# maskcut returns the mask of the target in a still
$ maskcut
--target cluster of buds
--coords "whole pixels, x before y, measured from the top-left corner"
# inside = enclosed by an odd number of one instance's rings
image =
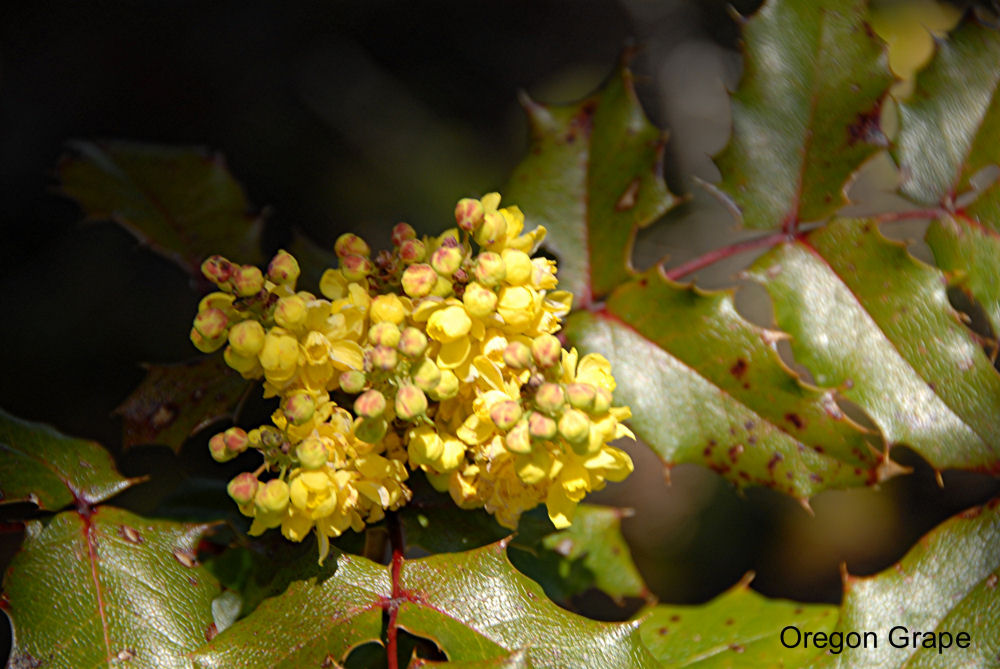
[[[358,530],[405,504],[412,496],[405,482],[411,470],[421,469],[436,488],[448,492],[462,508],[484,507],[504,525],[515,529],[522,512],[544,502],[556,527],[569,526],[576,505],[587,492],[629,475],[633,467],[628,455],[608,443],[631,432],[620,422],[630,415],[628,408],[612,406],[613,378],[606,358],[564,350],[556,335],[573,296],[557,289],[555,262],[530,256],[546,234],[543,227],[524,234],[522,213],[515,207],[498,208],[500,196],[494,193],[480,199],[462,199],[455,208],[456,227],[436,237],[419,238],[411,226],[400,222],[392,231],[392,249],[373,256],[367,243],[355,234],[342,235],[334,245],[339,264],[322,275],[319,295],[295,289],[300,267],[291,255],[279,251],[265,272],[214,256],[203,263],[203,274],[220,289],[203,298],[190,335],[195,345],[206,353],[223,348],[225,362],[248,379],[263,379],[265,395],[281,398],[272,424],[246,432],[234,427],[210,440],[211,455],[222,462],[252,447],[265,457],[260,469],[234,478],[228,490],[243,513],[254,518],[252,534],[277,526],[293,541],[315,530],[324,556],[330,539],[350,528]]]

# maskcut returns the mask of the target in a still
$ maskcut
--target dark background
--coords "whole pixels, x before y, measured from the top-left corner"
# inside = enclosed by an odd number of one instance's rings
[[[164,492],[194,472],[212,471],[202,436],[191,441],[178,459],[159,446],[120,453],[120,421],[110,413],[142,379],[139,361],[177,361],[195,356],[187,336],[198,298],[179,269],[142,248],[126,232],[107,224],[80,224],[78,208],[54,193],[53,169],[70,139],[110,138],[207,146],[220,151],[256,206],[267,207],[267,242],[276,249],[294,224],[328,246],[341,231],[357,231],[384,245],[389,225],[405,219],[426,233],[447,226],[455,199],[500,188],[525,149],[526,130],[515,98],[519,89],[544,102],[568,102],[589,93],[612,71],[625,43],[635,43],[638,91],[653,122],[672,131],[667,158],[668,179],[674,192],[692,191],[691,175],[715,178],[709,155],[723,147],[729,130],[725,88],[738,82],[737,31],[722,2],[671,0],[656,2],[325,2],[6,2],[0,10],[0,327],[0,406],[21,417],[48,422],[69,434],[96,439],[118,453],[125,474],[155,473],[155,479],[116,502],[151,510]],[[666,602],[704,602],[754,569],[756,588],[769,595],[812,601],[838,601],[841,561],[854,573],[872,573],[899,558],[918,536],[952,513],[996,494],[996,480],[969,474],[946,474],[944,490],[918,458],[897,454],[917,472],[874,490],[827,492],[812,500],[816,518],[805,514],[794,501],[762,489],[739,495],[716,475],[698,467],[678,466],[668,488],[657,460],[641,445],[631,448],[638,472],[594,499],[637,508],[625,528],[641,570],[654,592]],[[693,202],[641,240],[638,262],[668,252],[683,260],[735,230],[732,221],[696,191]],[[730,282],[732,266],[698,278],[710,286]],[[17,541],[8,534],[0,565],[6,565]],[[737,2],[747,12],[757,3]]]

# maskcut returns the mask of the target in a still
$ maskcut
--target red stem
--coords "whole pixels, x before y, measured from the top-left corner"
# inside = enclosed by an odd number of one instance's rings
[[[402,590],[400,582],[400,573],[404,555],[404,544],[400,521],[396,513],[390,512],[387,516],[387,522],[392,550],[391,569],[392,596],[388,603],[387,651],[388,659],[388,669],[398,669],[398,632],[397,621],[399,605],[402,595]]]
[[[916,210],[910,210],[894,212],[887,212],[874,217],[879,222],[889,222],[905,220],[924,219],[936,219],[947,213],[944,209],[920,209]]]
[[[672,280],[676,280],[721,260],[743,252],[763,247],[771,247],[783,241],[791,240],[792,236],[784,232],[746,240],[710,251],[666,272],[666,276]]]

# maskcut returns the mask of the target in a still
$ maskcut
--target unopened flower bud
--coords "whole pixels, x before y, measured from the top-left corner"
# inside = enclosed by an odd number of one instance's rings
[[[422,390],[418,386],[406,384],[400,387],[397,391],[395,402],[395,410],[397,417],[406,420],[411,420],[425,414],[428,405],[427,398]]]
[[[475,238],[478,244],[482,247],[488,248],[494,245],[498,242],[506,239],[507,227],[506,221],[502,214],[497,211],[486,213],[482,224],[475,234]]]
[[[341,389],[348,394],[355,394],[359,393],[363,390],[367,380],[364,373],[356,370],[348,370],[340,374],[339,381]]]
[[[210,281],[215,284],[220,286],[228,281],[237,267],[221,255],[212,255],[203,262],[201,266],[202,274]]]
[[[277,324],[282,327],[291,330],[297,329],[303,325],[306,319],[307,309],[305,301],[297,295],[292,295],[286,297],[280,298],[274,312],[274,319]]]
[[[563,390],[560,385],[553,383],[543,383],[537,390],[535,396],[535,403],[541,411],[551,414],[557,413],[563,406],[565,399]]]
[[[446,246],[441,246],[433,252],[431,259],[431,265],[441,276],[451,276],[461,265],[463,258],[463,254],[461,248]]]
[[[226,445],[224,433],[218,433],[211,437],[208,444],[211,457],[216,461],[221,463],[226,462],[236,457],[237,453],[229,451]]]
[[[506,281],[512,285],[522,285],[528,283],[531,279],[534,267],[530,258],[527,253],[519,250],[509,249],[505,249],[502,253],[502,258],[505,265],[506,273]]]
[[[315,410],[315,403],[308,393],[301,391],[297,391],[285,397],[282,403],[282,410],[289,421],[296,425],[301,425],[307,422],[313,417]]]
[[[377,369],[385,371],[394,370],[398,363],[398,355],[396,350],[387,346],[376,346],[370,353],[371,362],[373,369]]]
[[[382,346],[395,347],[399,343],[401,336],[399,328],[391,322],[387,321],[376,322],[369,330],[368,338],[371,343],[377,346]]]
[[[340,268],[344,276],[348,281],[359,282],[371,274],[374,268],[372,262],[366,257],[351,254],[341,257]]]
[[[558,424],[559,433],[572,445],[577,445],[585,443],[589,437],[590,427],[590,420],[584,413],[576,409],[567,409],[560,418]]]
[[[522,410],[519,404],[512,400],[507,400],[496,403],[490,410],[490,417],[497,428],[503,431],[507,431],[514,427],[522,417]]]
[[[227,486],[227,491],[229,495],[237,504],[241,506],[249,504],[254,501],[259,485],[258,479],[251,472],[243,472],[232,479]]]
[[[592,409],[592,412],[596,415],[600,415],[606,413],[610,408],[613,401],[613,397],[611,392],[605,388],[597,387],[595,390],[595,397]]]
[[[224,335],[228,326],[228,320],[225,314],[221,309],[215,308],[210,308],[198,313],[195,318],[193,324],[194,329],[207,340],[215,340]]]
[[[367,443],[373,444],[378,442],[386,435],[388,427],[387,421],[382,416],[371,418],[362,418],[354,425],[354,433],[357,438]]]
[[[485,286],[495,286],[500,284],[504,279],[506,275],[506,266],[500,254],[488,251],[479,254],[477,257],[474,271],[476,279]]]
[[[445,277],[441,275],[438,275],[430,294],[433,296],[445,298],[450,296],[454,293],[452,280],[448,277]]]
[[[247,375],[259,369],[258,359],[254,356],[244,356],[235,351],[232,345],[225,347],[223,354],[223,358],[225,362],[229,367],[242,374]]]
[[[268,278],[273,282],[280,285],[292,285],[296,282],[300,275],[300,268],[298,263],[294,256],[283,250],[279,250],[269,263],[268,270]]]
[[[399,257],[403,263],[408,265],[420,262],[424,260],[426,256],[426,248],[422,241],[415,239],[403,241],[399,248]]]
[[[260,429],[260,441],[262,446],[266,449],[273,449],[280,448],[284,443],[284,438],[280,430],[272,426],[262,426]]]
[[[289,499],[289,488],[287,484],[280,479],[273,479],[259,486],[255,496],[255,504],[258,510],[264,513],[282,513],[287,507]]]
[[[457,225],[462,229],[469,232],[475,231],[482,223],[484,219],[484,209],[482,204],[479,200],[471,198],[462,198],[457,204],[455,210],[455,217]]]
[[[352,233],[344,233],[335,242],[334,249],[337,256],[343,260],[346,256],[353,255],[359,256],[367,258],[370,254],[370,248],[366,242],[360,237]]]
[[[247,297],[257,294],[264,286],[264,280],[263,275],[260,269],[254,266],[248,265],[238,268],[232,275],[231,282],[237,294],[242,297]]]
[[[551,440],[556,436],[557,430],[557,424],[553,419],[539,412],[533,411],[528,415],[528,423],[529,433],[532,438],[543,440]]]
[[[236,455],[245,451],[249,445],[249,441],[247,433],[241,428],[237,427],[231,427],[223,433],[223,437],[227,450]]]
[[[458,394],[459,386],[459,382],[457,376],[450,370],[446,369],[441,371],[441,378],[437,385],[432,392],[432,397],[436,400],[441,401],[453,398]]]
[[[374,389],[370,389],[359,396],[354,403],[354,411],[356,415],[360,417],[371,418],[377,417],[382,415],[386,408],[386,399],[382,393]]]
[[[585,383],[572,383],[567,385],[565,389],[568,402],[575,408],[585,411],[589,411],[593,408],[596,395],[596,390],[593,385]]]
[[[224,345],[226,341],[226,337],[220,336],[213,339],[204,338],[193,326],[189,335],[192,342],[199,351],[206,353],[211,353],[216,351]]]
[[[519,370],[527,368],[531,366],[533,361],[530,348],[521,341],[513,341],[508,344],[503,353],[503,357],[505,364],[513,369]]]
[[[412,372],[411,376],[415,385],[426,392],[433,392],[441,381],[442,373],[435,363],[429,359],[423,358]]]
[[[399,341],[397,346],[399,351],[405,355],[414,358],[421,356],[427,348],[428,341],[426,335],[418,329],[414,327],[407,327],[401,332]]]
[[[394,246],[399,247],[404,241],[416,239],[416,233],[413,227],[404,222],[398,222],[393,228],[391,234],[391,241]]]
[[[514,426],[506,435],[504,441],[506,447],[510,452],[518,454],[529,454],[532,449],[527,422],[522,422]]]
[[[415,298],[423,297],[430,294],[433,289],[439,277],[437,273],[430,265],[420,263],[409,266],[404,272],[401,281],[404,292],[409,296]]]
[[[468,313],[473,316],[479,318],[485,318],[494,312],[497,304],[497,296],[493,291],[476,282],[467,285],[463,296],[463,302]]]
[[[321,439],[314,437],[310,437],[301,442],[296,449],[296,454],[300,464],[304,469],[313,470],[320,468],[327,463],[328,456],[327,449]]]
[[[260,323],[254,320],[247,320],[236,324],[229,330],[228,337],[229,344],[238,355],[248,358],[254,357],[259,353],[264,344],[265,332]]]
[[[554,366],[561,360],[562,347],[560,341],[554,335],[548,334],[544,334],[537,337],[532,341],[531,350],[534,358],[538,365],[543,368],[549,368]]]
[[[406,317],[407,311],[406,307],[401,299],[396,294],[388,294],[375,297],[372,301],[369,309],[370,317],[373,322],[387,321],[393,324],[398,325],[402,323]]]

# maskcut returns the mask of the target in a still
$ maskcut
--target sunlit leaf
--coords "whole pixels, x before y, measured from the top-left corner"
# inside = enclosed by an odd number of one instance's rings
[[[587,304],[601,297],[630,276],[632,247],[637,229],[647,226],[675,205],[676,199],[668,191],[660,173],[665,136],[647,120],[636,98],[631,71],[623,67],[594,95],[575,105],[548,106],[524,99],[532,136],[528,157],[516,168],[504,192],[505,201],[519,206],[524,211],[528,226],[543,225],[548,229],[547,245],[560,257],[559,274],[561,287],[574,293],[579,304]]]
[[[96,442],[69,437],[46,425],[22,420],[0,410],[0,503],[30,501],[45,510],[58,510],[73,503],[94,504],[110,498],[134,484],[135,480],[121,477],[110,454]]]
[[[165,444],[178,453],[188,437],[214,422],[231,416],[237,403],[250,384],[225,364],[219,355],[173,364],[147,365],[147,375],[141,383],[115,411],[123,417],[123,442],[126,447],[142,444]]]
[[[5,577],[2,605],[13,621],[14,635],[11,667],[41,666],[70,669],[117,666],[168,667],[191,667],[186,655],[215,634],[211,603],[219,593],[218,583],[195,559],[196,545],[207,526],[148,519],[105,505],[86,517],[76,512],[63,512],[46,523],[31,520],[27,525],[25,541]]]
[[[258,263],[262,260],[260,246],[261,219],[253,216],[242,188],[232,177],[220,156],[199,148],[146,145],[124,142],[77,142],[72,145],[74,153],[62,160],[58,168],[61,191],[79,203],[89,220],[114,220],[157,252],[169,258],[193,275],[198,275],[200,264],[207,256],[218,253],[242,263]]]
[[[666,280],[656,269],[636,280],[622,285],[608,299],[603,311],[575,313],[567,322],[569,340],[587,351],[600,351],[610,359],[617,379],[616,402],[632,407],[631,427],[656,451],[668,466],[691,461],[710,467],[739,485],[764,485],[804,500],[824,488],[863,485],[885,476],[872,445],[878,446],[878,435],[867,435],[843,415],[830,391],[807,386],[783,365],[775,348],[781,334],[751,325],[736,312],[730,292],[706,292]]]
[[[744,74],[732,101],[733,127],[731,143],[716,160],[723,177],[722,186],[742,211],[744,225],[754,228],[772,228],[791,222],[826,218],[845,203],[844,188],[861,164],[887,143],[879,124],[881,102],[891,82],[884,47],[864,22],[867,2],[863,0],[819,0],[812,2],[769,0],[744,26]]]
[[[884,239],[872,221],[841,219],[796,241],[776,247],[752,266],[751,274],[765,286],[774,301],[777,323],[792,335],[791,344],[796,360],[805,365],[821,385],[838,387],[845,396],[865,410],[879,426],[890,443],[906,443],[938,469],[950,467],[999,471],[1000,463],[1000,377],[949,303],[942,273],[911,258],[904,245]]]

